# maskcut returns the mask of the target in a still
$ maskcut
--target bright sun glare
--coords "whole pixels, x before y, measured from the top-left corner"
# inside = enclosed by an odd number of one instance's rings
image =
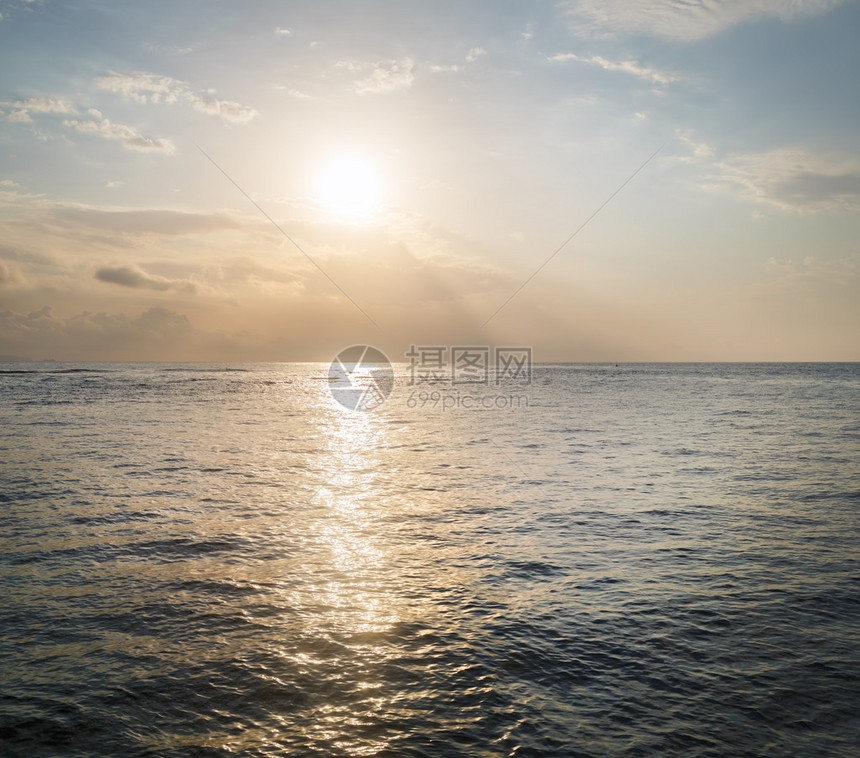
[[[363,156],[351,154],[332,157],[323,167],[318,178],[317,194],[320,201],[332,212],[338,215],[348,217],[367,217],[379,208],[381,196],[381,182],[378,172],[371,161]]]

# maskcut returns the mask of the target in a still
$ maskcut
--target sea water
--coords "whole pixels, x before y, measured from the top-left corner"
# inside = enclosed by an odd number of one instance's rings
[[[700,364],[536,365],[529,386],[414,386],[400,365],[392,397],[366,414],[338,406],[328,391],[328,367],[316,364],[4,364],[0,368],[0,750],[3,756],[632,756],[856,756],[860,739],[860,517],[860,364]]]

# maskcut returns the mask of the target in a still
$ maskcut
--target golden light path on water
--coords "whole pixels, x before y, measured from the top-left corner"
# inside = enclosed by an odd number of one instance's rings
[[[370,739],[365,735],[359,744],[344,737],[352,730],[374,729],[373,715],[389,707],[393,692],[380,672],[392,650],[384,635],[405,619],[402,604],[395,595],[397,585],[391,550],[383,534],[380,514],[393,505],[383,498],[376,483],[387,462],[383,460],[389,446],[389,424],[377,414],[347,410],[333,403],[326,387],[322,386],[315,406],[323,465],[314,472],[323,480],[313,496],[315,518],[307,526],[317,537],[321,560],[325,565],[313,573],[304,591],[313,608],[313,636],[327,640],[326,659],[315,658],[313,653],[296,652],[294,661],[299,668],[320,664],[327,670],[348,670],[358,707],[352,712],[341,703],[320,702],[306,727],[305,738],[312,743],[329,744],[351,755],[374,755],[388,746],[386,738]],[[331,652],[339,648],[341,652],[332,660]]]

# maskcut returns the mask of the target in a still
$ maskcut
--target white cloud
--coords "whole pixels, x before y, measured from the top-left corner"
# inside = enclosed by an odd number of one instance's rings
[[[774,207],[785,212],[804,213],[860,209],[860,161],[821,158],[799,148],[782,148],[762,153],[732,155],[714,165],[718,172],[709,188],[739,193],[743,197],[754,202]]]
[[[680,79],[676,74],[642,66],[639,62],[634,60],[618,61],[611,61],[599,56],[593,56],[589,58],[579,56],[573,53],[565,53],[552,56],[549,60],[562,62],[573,60],[598,66],[609,71],[620,71],[659,85],[667,85]]]
[[[289,28],[277,27],[276,26],[275,32],[276,34],[281,35],[288,36],[292,34],[292,32]]]
[[[400,89],[407,89],[411,86],[414,79],[414,61],[409,57],[396,60],[378,62],[368,76],[356,82],[356,91],[361,94],[379,94],[388,93]]]
[[[559,0],[558,5],[575,33],[592,36],[618,33],[627,34],[645,34],[687,42],[707,37],[754,18],[768,16],[787,21],[798,17],[825,12],[846,0],[636,0]]]
[[[82,133],[97,136],[103,139],[118,141],[128,149],[146,152],[158,152],[166,154],[170,154],[175,151],[175,147],[169,139],[146,137],[130,126],[113,123],[108,119],[102,117],[100,112],[91,109],[88,113],[97,120],[86,121],[72,120],[64,120],[63,124]]]
[[[155,103],[174,104],[182,102],[189,104],[197,110],[210,115],[216,115],[232,123],[246,123],[259,114],[254,109],[232,101],[218,99],[209,92],[196,92],[185,82],[168,77],[139,71],[129,75],[112,72],[107,76],[99,77],[96,81],[100,88],[120,94],[127,98],[140,103]]]
[[[465,58],[466,62],[472,63],[479,59],[479,58],[487,55],[487,51],[482,48],[478,47],[472,47],[468,52]]]

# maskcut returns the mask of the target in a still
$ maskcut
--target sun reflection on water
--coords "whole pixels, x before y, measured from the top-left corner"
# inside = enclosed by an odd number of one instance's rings
[[[326,648],[320,663],[328,671],[337,670],[342,695],[334,701],[321,697],[312,719],[306,724],[305,737],[320,745],[327,744],[354,756],[376,754],[390,746],[378,718],[389,703],[386,669],[392,654],[387,638],[402,618],[403,605],[396,600],[392,577],[396,575],[385,531],[386,505],[378,480],[385,463],[382,459],[388,438],[387,423],[376,415],[329,407],[319,415],[320,458],[326,465],[317,472],[325,481],[314,494],[315,532],[320,562],[314,575],[308,577],[308,602],[313,611],[306,634]]]

